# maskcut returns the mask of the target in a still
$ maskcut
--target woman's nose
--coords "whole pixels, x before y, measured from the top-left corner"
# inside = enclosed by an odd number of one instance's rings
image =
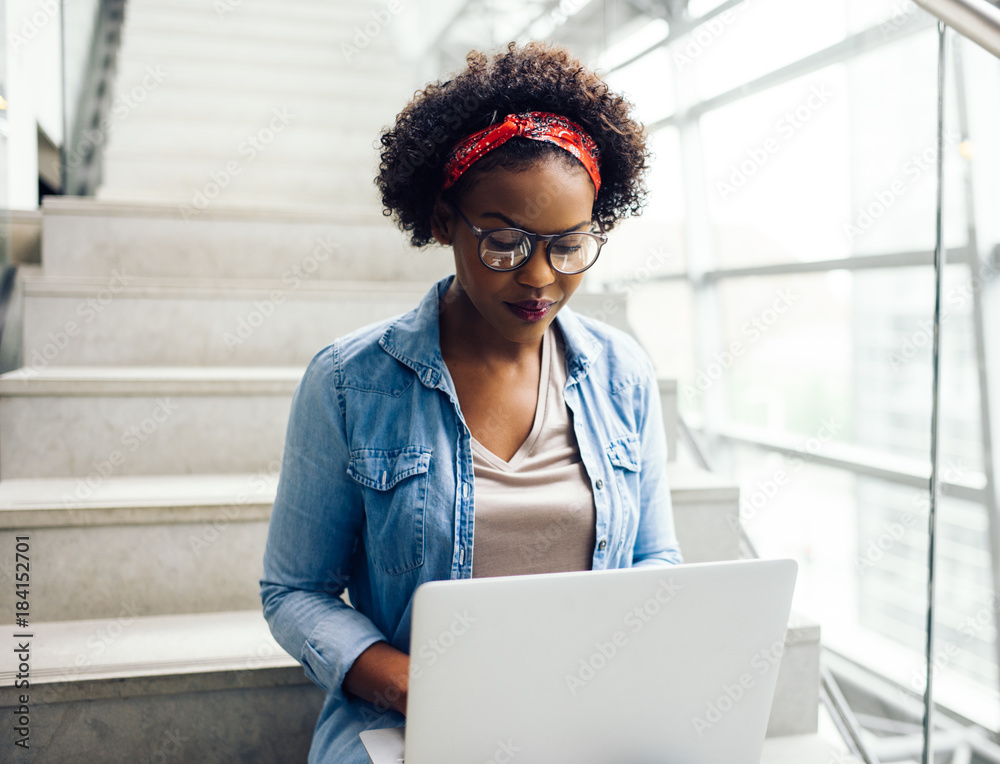
[[[547,250],[547,242],[537,241],[535,248],[526,263],[516,271],[517,279],[520,284],[534,288],[541,288],[554,282],[556,275],[549,262]]]

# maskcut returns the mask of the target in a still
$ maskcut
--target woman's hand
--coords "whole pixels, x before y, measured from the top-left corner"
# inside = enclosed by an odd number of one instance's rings
[[[379,709],[394,709],[405,716],[408,691],[409,665],[410,661],[409,656],[385,642],[376,642],[360,654],[345,676],[343,683],[344,690],[364,700],[371,702]]]

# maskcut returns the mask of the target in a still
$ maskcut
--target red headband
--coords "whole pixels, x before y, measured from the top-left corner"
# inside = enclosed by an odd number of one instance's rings
[[[454,146],[444,167],[445,180],[442,189],[449,189],[477,160],[515,136],[552,143],[569,152],[583,164],[595,186],[595,199],[600,188],[599,155],[596,143],[579,125],[560,115],[546,112],[528,112],[507,115],[503,122],[494,124],[467,137]]]

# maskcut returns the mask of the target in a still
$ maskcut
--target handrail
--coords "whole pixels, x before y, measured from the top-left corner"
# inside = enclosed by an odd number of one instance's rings
[[[64,72],[63,83],[64,112],[67,123],[73,113],[72,124],[64,124],[65,137],[62,149],[62,194],[83,196],[94,194],[101,180],[103,159],[103,153],[112,124],[109,118],[113,105],[116,60],[125,9],[125,0],[100,0],[85,71],[78,92],[65,92],[69,79]],[[69,109],[70,101],[74,101],[75,109]]]
[[[2,343],[4,329],[6,325],[7,314],[11,304],[18,266],[15,265],[5,266],[0,277],[0,343]]]
[[[955,30],[979,45],[1000,59],[1000,9],[986,0],[914,0],[917,4]]]

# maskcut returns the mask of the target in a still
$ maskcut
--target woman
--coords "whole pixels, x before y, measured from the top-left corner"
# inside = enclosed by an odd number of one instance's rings
[[[407,698],[410,607],[415,587],[428,580],[680,563],[664,469],[667,457],[657,385],[650,361],[631,338],[565,307],[617,219],[641,209],[647,154],[641,129],[628,115],[628,104],[563,50],[539,44],[512,46],[493,58],[471,53],[465,72],[419,93],[385,134],[378,183],[386,209],[419,247],[435,241],[454,250],[455,275],[436,283],[412,312],[340,339],[314,357],[295,393],[260,584],[265,616],[277,641],[301,662],[308,677],[329,693],[316,727],[309,762],[367,762],[359,731],[403,724]],[[350,606],[339,596],[349,584]]]

